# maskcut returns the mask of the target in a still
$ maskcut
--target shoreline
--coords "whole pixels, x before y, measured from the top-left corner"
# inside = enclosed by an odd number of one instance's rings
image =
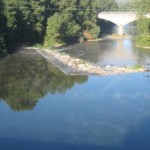
[[[131,38],[131,36],[126,34],[122,36],[120,36],[116,34],[110,34],[112,35],[107,35],[106,38],[113,39],[126,39]]]
[[[87,42],[91,42],[102,41],[104,39],[102,38],[99,38],[95,39],[87,40]],[[85,40],[85,42],[86,42],[86,41]]]
[[[148,46],[143,46],[135,45],[135,47],[140,48],[146,49],[150,49],[150,47]]]
[[[141,72],[145,72],[144,67],[140,66],[133,66],[125,67],[127,66],[122,67],[112,66],[108,65],[104,67],[98,66],[95,65],[91,63],[78,58],[74,58],[66,54],[58,52],[53,50],[36,48],[32,47],[26,47],[25,49],[31,50],[35,50],[46,59],[52,63],[57,67],[63,72],[67,75],[94,75],[105,76],[110,75],[125,74]]]

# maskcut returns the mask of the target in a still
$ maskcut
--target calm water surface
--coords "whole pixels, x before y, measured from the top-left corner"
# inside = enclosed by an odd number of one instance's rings
[[[67,76],[60,71],[55,67],[34,51],[22,51],[7,58],[0,61],[0,112],[1,116],[0,121],[0,146],[2,150],[34,150],[32,149],[41,150],[150,150],[150,128],[150,78],[145,77],[148,73],[142,73],[126,75],[108,76],[103,77],[99,76]],[[132,59],[129,63],[141,62],[142,64],[148,56],[146,51],[140,53],[140,49],[137,53],[140,57],[137,58],[131,54]],[[98,61],[95,63],[102,64],[113,62],[114,57],[111,61],[107,60],[101,62]],[[131,43],[127,40],[123,41],[131,48]],[[134,53],[127,49],[124,53]],[[112,40],[112,42],[115,46],[118,43]],[[101,60],[99,56],[97,54],[97,60]],[[106,41],[105,46],[110,42]],[[96,44],[100,46],[100,42]],[[94,60],[92,57],[90,61]]]
[[[66,47],[68,48],[61,49],[61,51],[66,53],[72,56],[79,58],[81,58],[85,60],[95,64],[99,66],[104,66],[108,65],[121,66],[141,65],[144,65],[149,62],[150,62],[150,50],[140,48],[136,48],[133,46],[133,42],[131,38],[125,39],[116,40],[108,39],[106,38],[101,41],[95,42],[88,42],[81,44],[76,44],[72,46]]]

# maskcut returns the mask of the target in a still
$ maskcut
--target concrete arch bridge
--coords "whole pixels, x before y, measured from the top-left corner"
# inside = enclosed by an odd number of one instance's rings
[[[124,26],[128,24],[137,20],[138,20],[138,17],[137,12],[127,11],[103,11],[105,12],[101,12],[98,14],[98,18],[101,19],[109,21],[117,25],[118,27],[118,34],[121,36],[123,36],[124,32]],[[149,13],[145,15],[146,18],[150,18],[150,13]]]

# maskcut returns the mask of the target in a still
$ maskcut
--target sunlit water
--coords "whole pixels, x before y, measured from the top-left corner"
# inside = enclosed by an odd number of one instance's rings
[[[66,47],[68,48],[61,49],[61,51],[66,53],[74,57],[83,59],[90,62],[100,66],[110,65],[119,66],[123,66],[140,65],[144,65],[149,62],[150,62],[150,50],[139,48],[134,47],[132,39],[128,38],[126,39],[120,39],[116,40],[110,39],[103,39],[102,41],[92,42],[88,42],[81,44],[76,44],[72,46]]]
[[[76,150],[150,150],[150,129],[150,83],[149,72],[125,75],[109,76],[67,76],[59,70],[53,65],[46,61],[44,58],[34,51],[29,50],[27,51],[22,51],[0,61],[0,118],[0,149],[5,150]],[[119,40],[108,40],[92,43],[88,43],[82,44],[82,52],[89,52],[81,56],[83,58],[100,65],[105,65],[109,64],[118,65],[128,65],[136,63],[144,63],[149,60],[149,52],[138,49],[133,49],[131,39]],[[99,47],[98,51],[95,50]]]
[[[114,66],[125,66],[140,65],[144,65],[150,62],[150,50],[148,49],[138,48],[134,46],[132,36],[131,38],[121,39],[112,39],[104,38],[102,41],[88,42],[80,44],[75,44],[64,48],[58,49],[57,50],[68,54],[74,57],[83,59],[90,62],[95,64],[99,66],[113,65]],[[128,25],[125,29],[125,33],[129,33],[133,34],[135,31],[134,26],[128,27]],[[118,29],[113,29],[116,30]]]

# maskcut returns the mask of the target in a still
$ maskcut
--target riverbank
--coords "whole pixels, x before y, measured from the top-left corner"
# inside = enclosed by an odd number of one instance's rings
[[[87,41],[91,42],[102,41],[104,39],[100,38],[95,39],[87,40]]]
[[[131,38],[131,36],[126,34],[122,36],[121,36],[117,34],[113,34],[111,35],[107,35],[106,38],[115,39],[122,39]]]
[[[93,64],[78,58],[74,58],[64,53],[61,53],[57,51],[46,49],[42,49],[30,47],[25,48],[27,49],[36,50],[36,51],[49,61],[55,65],[62,71],[66,74],[69,75],[99,75],[103,76],[108,75],[125,74],[130,73],[142,72],[144,71],[144,67],[140,66],[136,66],[126,67],[127,66],[122,67],[112,66],[108,65],[104,67],[97,66]]]
[[[134,46],[138,48],[149,49],[150,51],[150,47],[148,46],[142,46],[136,45]]]

